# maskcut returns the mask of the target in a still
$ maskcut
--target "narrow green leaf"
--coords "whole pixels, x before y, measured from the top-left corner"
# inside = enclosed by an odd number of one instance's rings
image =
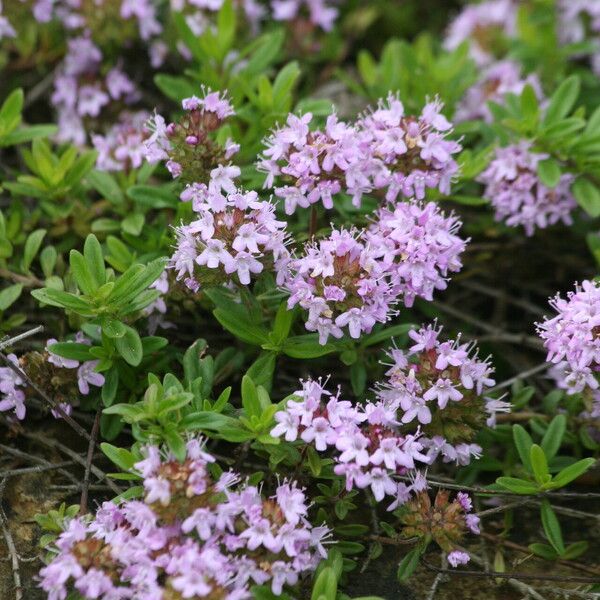
[[[513,425],[512,431],[513,435],[513,439],[518,453],[522,463],[528,471],[532,472],[530,457],[530,449],[533,443],[531,437],[523,427],[517,424],[518,425]]]
[[[93,358],[90,352],[90,345],[74,342],[57,342],[47,347],[52,354],[55,354],[64,358],[75,360],[82,362],[91,360]]]
[[[572,186],[572,191],[578,203],[590,216],[595,218],[600,216],[600,192],[596,186],[591,181],[581,175],[576,180]]]
[[[539,493],[539,488],[534,484],[526,480],[512,477],[499,477],[496,481],[497,484],[510,491],[520,494],[529,495]]]
[[[248,416],[260,416],[262,412],[255,383],[252,380],[248,375],[243,375],[241,387],[242,404]]]
[[[584,458],[560,471],[552,480],[556,487],[564,487],[579,477],[594,465],[596,461],[594,458]]]
[[[18,283],[9,286],[1,291],[0,292],[0,311],[4,311],[8,309],[20,296],[23,288],[23,284]]]
[[[543,121],[545,125],[549,125],[555,123],[567,115],[573,107],[579,95],[580,81],[577,76],[572,76],[564,80],[551,97],[549,104],[545,112],[545,116]]]
[[[69,256],[71,273],[72,273],[79,288],[85,295],[90,296],[98,289],[98,286],[88,267],[88,264],[83,255],[76,250],[71,250]]]
[[[538,444],[533,444],[530,449],[530,460],[533,473],[536,480],[541,486],[548,481],[548,468],[547,459],[542,448]]]
[[[538,162],[537,173],[542,183],[548,187],[553,188],[559,183],[561,175],[561,170],[560,166],[556,160],[552,158],[548,158]]]
[[[414,548],[400,561],[397,572],[397,577],[398,581],[403,582],[410,578],[416,569],[418,565],[421,554],[421,550],[418,548]]]
[[[115,347],[119,353],[127,363],[133,366],[138,366],[143,358],[143,349],[139,334],[136,330],[126,325],[126,333],[121,337],[115,339]]]
[[[541,442],[541,446],[547,459],[550,460],[556,455],[561,445],[564,434],[566,430],[566,417],[563,413],[555,416],[549,425],[545,433]]]
[[[565,552],[565,549],[560,525],[555,513],[547,499],[543,499],[541,506],[541,515],[542,523],[546,537],[558,554],[561,555]]]
[[[23,254],[23,270],[27,272],[39,250],[46,233],[46,229],[38,229],[29,235],[25,243]]]

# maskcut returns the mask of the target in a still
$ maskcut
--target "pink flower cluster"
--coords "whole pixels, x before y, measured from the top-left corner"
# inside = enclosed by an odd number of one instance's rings
[[[413,491],[418,492],[426,488],[425,478],[416,469],[417,463],[429,464],[429,458],[422,453],[423,448],[417,434],[405,434],[401,432],[394,410],[382,402],[366,403],[364,407],[356,406],[349,401],[340,399],[340,390],[335,395],[326,390],[320,382],[310,380],[302,382],[302,389],[297,391],[287,403],[285,409],[275,414],[276,426],[271,432],[272,437],[283,437],[288,442],[300,441],[314,445],[318,452],[333,450],[336,464],[334,468],[335,473],[345,477],[347,489],[357,488],[362,489],[369,488],[379,502],[386,496],[399,497],[390,507],[390,511],[407,500]],[[396,474],[405,474],[409,472],[413,473],[414,481],[410,487],[391,478]]]
[[[309,22],[321,28],[325,31],[330,31],[333,27],[339,11],[331,5],[333,3],[326,0],[271,0],[270,4],[272,18],[277,21],[291,21],[302,16],[303,12],[307,15]]]
[[[385,323],[394,312],[394,307],[402,300],[406,306],[412,306],[415,296],[430,300],[435,289],[445,289],[448,273],[459,271],[462,266],[460,258],[466,243],[456,234],[461,222],[453,215],[446,217],[434,203],[399,203],[389,208],[383,208],[376,212],[374,221],[366,231],[346,230],[333,230],[328,238],[306,244],[304,255],[290,259],[284,287],[290,292],[288,308],[298,305],[308,311],[306,328],[319,334],[320,343],[325,344],[329,336],[340,338],[346,325],[351,337],[358,339],[363,332],[369,333],[376,323]]]
[[[145,143],[145,157],[151,164],[165,160],[167,168],[174,178],[182,176],[188,182],[207,182],[209,173],[219,164],[224,165],[239,149],[239,145],[230,140],[222,147],[211,138],[210,134],[220,127],[227,118],[236,113],[225,94],[205,90],[204,97],[200,98],[193,96],[182,100],[182,106],[185,112],[180,120],[167,125],[164,118],[157,113],[148,123],[151,134]]]
[[[329,336],[340,338],[343,334],[342,328],[347,327],[352,338],[359,338],[362,332],[370,332],[376,322],[386,322],[397,299],[387,280],[383,262],[378,259],[377,248],[365,242],[363,234],[354,230],[334,230],[328,238],[306,244],[304,256],[291,259],[288,266],[289,271],[284,286],[290,293],[288,304],[289,310],[297,305],[308,311],[306,330],[318,332],[320,344],[325,344]]]
[[[454,117],[457,122],[482,119],[488,123],[492,121],[492,115],[486,103],[491,101],[497,104],[504,105],[504,95],[509,93],[520,95],[527,84],[531,85],[539,101],[544,97],[539,79],[535,73],[523,78],[520,65],[516,62],[511,60],[503,60],[489,65],[482,70],[480,79],[469,89],[458,106]]]
[[[256,0],[240,0],[238,4],[253,30],[257,31],[262,22],[269,16],[276,21],[287,22],[305,18],[313,25],[327,31],[332,29],[338,14],[338,10],[332,6],[330,1],[326,0],[270,0],[268,8]],[[174,10],[182,11],[187,8],[208,12],[215,12],[221,9],[225,0],[172,0],[171,4]],[[209,22],[203,12],[189,15],[196,24],[196,30],[199,26],[205,25]],[[202,27],[198,33],[202,33]]]
[[[493,371],[488,359],[480,360],[473,344],[463,343],[458,340],[440,341],[441,327],[429,325],[418,330],[409,331],[409,337],[415,343],[406,351],[396,348],[390,349],[388,356],[392,361],[386,375],[388,381],[378,386],[378,401],[396,416],[401,424],[414,423],[424,435],[418,439],[427,452],[427,460],[431,463],[441,455],[444,462],[454,462],[461,465],[468,465],[472,456],[479,457],[482,449],[471,441],[487,418],[488,425],[493,425],[495,412],[508,410],[509,404],[496,400],[486,400],[482,397],[486,389],[495,383],[491,376]]]
[[[395,295],[402,295],[402,301],[407,307],[411,307],[416,296],[431,301],[434,290],[444,290],[447,286],[447,277],[450,273],[457,272],[462,268],[461,257],[467,243],[456,234],[462,224],[455,215],[446,216],[434,202],[424,204],[405,202],[382,208],[375,213],[375,219],[367,231],[366,238],[369,246],[375,249]]]
[[[168,597],[189,598],[207,597],[217,600],[243,600],[251,598],[250,585],[270,583],[274,595],[281,596],[284,586],[296,584],[301,576],[315,569],[320,559],[326,555],[323,543],[330,533],[326,527],[313,527],[306,518],[308,509],[304,492],[294,483],[282,482],[272,498],[264,498],[257,487],[240,483],[239,475],[227,471],[216,481],[210,477],[208,466],[215,459],[206,453],[198,440],[187,442],[187,454],[183,464],[153,445],[145,448],[146,458],[135,465],[144,478],[145,499],[125,501],[118,505],[105,502],[91,520],[79,517],[70,521],[56,543],[56,555],[40,572],[41,585],[50,600],[64,600],[70,591],[75,591],[86,599],[112,600],[116,599],[155,600]]]
[[[452,155],[461,151],[461,145],[457,142],[446,138],[452,131],[452,125],[441,112],[443,104],[438,100],[427,103],[419,116],[405,115],[402,102],[395,96],[390,94],[385,102],[380,100],[375,110],[369,112],[358,121],[358,127],[370,154],[378,166],[373,179],[373,189],[386,189],[386,200],[393,201],[400,195],[409,198],[423,199],[427,188],[437,189],[443,194],[449,194],[452,178],[458,173],[458,166]]]
[[[426,188],[438,188],[442,193],[449,194],[452,177],[458,172],[458,166],[452,155],[461,150],[460,143],[446,139],[453,127],[441,113],[442,104],[437,101],[428,103],[418,117],[404,115],[404,106],[397,97],[390,95],[386,102],[380,100],[376,109],[369,111],[353,125],[340,121],[335,113],[329,116],[324,130],[309,130],[312,114],[308,113],[300,117],[290,114],[285,126],[277,129],[265,140],[266,148],[259,160],[257,169],[266,173],[265,187],[272,187],[277,180],[284,184],[274,187],[275,196],[283,199],[286,213],[292,214],[298,206],[305,208],[320,201],[327,210],[333,207],[333,195],[343,192],[351,195],[354,206],[360,206],[363,194],[376,190],[384,190],[387,201],[394,201],[398,196],[424,198]]]
[[[481,66],[492,62],[499,46],[503,48],[505,44],[504,38],[514,36],[517,29],[518,0],[485,0],[477,4],[468,4],[451,23],[448,29],[444,45],[448,50],[454,50],[464,42],[468,40],[471,57]]]
[[[138,30],[138,34],[141,39],[146,41],[162,32],[162,27],[157,18],[157,10],[156,3],[152,0],[118,0],[114,3],[109,0],[94,0],[95,11],[86,11],[85,3],[80,0],[35,0],[33,8],[33,16],[38,22],[45,23],[56,19],[69,30],[81,31],[90,30],[90,19],[98,18],[98,13],[106,19],[117,20],[122,29],[127,29],[129,23],[134,23]]]
[[[71,359],[67,359],[52,353],[51,346],[58,341],[50,338],[47,342],[45,360],[50,364],[59,369],[77,369],[76,374],[77,388],[82,395],[89,395],[91,386],[100,387],[104,384],[105,379],[103,375],[95,370],[99,362],[98,360],[81,362]],[[28,384],[14,371],[9,367],[0,367],[0,391],[4,396],[0,402],[0,412],[13,411],[17,419],[22,420],[26,416],[25,395],[24,390]],[[16,355],[11,354],[7,356],[10,361],[21,369],[26,371]],[[61,407],[68,415],[72,411],[72,404],[65,402],[60,402]],[[77,343],[91,343],[79,332],[76,338]],[[61,416],[59,412],[53,410],[52,414],[57,418]]]
[[[564,298],[558,295],[549,302],[558,314],[537,324],[538,332],[548,352],[547,360],[555,365],[554,373],[560,386],[572,394],[578,393],[588,389],[594,390],[598,388],[596,373],[600,368],[600,287],[597,282],[585,280]]]
[[[518,144],[496,149],[494,158],[477,180],[485,185],[484,197],[489,199],[495,210],[496,220],[501,221],[512,227],[523,226],[526,235],[532,236],[536,228],[544,228],[560,222],[568,225],[572,223],[571,212],[577,205],[570,189],[574,177],[568,173],[562,174],[556,187],[550,189],[539,180],[537,169],[539,162],[546,159],[549,155],[531,152],[529,143],[523,141]]]
[[[177,245],[170,264],[177,272],[177,280],[183,279],[186,286],[195,292],[202,286],[234,282],[248,286],[253,275],[261,273],[266,267],[280,273],[288,260],[286,245],[285,223],[276,219],[274,204],[260,200],[255,191],[241,192],[227,186],[227,190],[218,189],[218,178],[213,178],[208,187],[203,184],[194,184],[186,188],[180,197],[185,201],[192,201],[197,218],[189,224],[176,227]]]
[[[105,171],[127,171],[138,168],[142,165],[144,157],[144,143],[148,133],[145,129],[145,124],[151,115],[143,110],[135,112],[123,111],[119,116],[118,121],[109,128],[105,134],[92,134],[91,139],[93,146],[99,152],[95,168]]]
[[[102,53],[89,37],[83,35],[69,40],[67,56],[55,80],[54,89],[51,99],[58,112],[58,130],[57,139],[61,142],[73,142],[79,145],[84,145],[87,137],[84,119],[96,119],[108,105],[119,103],[130,104],[138,100],[139,94],[135,85],[119,67],[112,67],[104,77],[101,71]]]

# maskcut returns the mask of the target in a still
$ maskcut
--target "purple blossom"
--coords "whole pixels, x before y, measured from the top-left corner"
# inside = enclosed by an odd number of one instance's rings
[[[383,323],[387,321],[397,300],[391,285],[386,279],[385,265],[377,259],[377,251],[373,245],[365,242],[364,235],[354,230],[334,230],[327,239],[306,244],[304,256],[290,259],[288,267],[288,275],[284,283],[285,288],[291,293],[287,303],[290,309],[297,305],[307,311],[306,330],[318,332],[320,344],[325,344],[330,335],[338,338],[343,335],[342,329],[347,327],[352,338],[359,338],[362,332],[370,332],[377,322]]]
[[[302,382],[302,387],[287,403],[286,408],[275,415],[275,419],[279,424],[270,432],[275,438],[285,435],[288,442],[300,439],[313,443],[318,452],[332,451],[336,462],[334,472],[345,477],[348,491],[354,487],[361,489],[369,488],[379,501],[386,495],[396,495],[398,484],[391,479],[394,474],[416,469],[415,461],[428,462],[428,458],[419,451],[423,448],[416,436],[400,434],[394,415],[379,410],[376,404],[368,403],[363,407],[355,407],[350,402],[339,399],[339,392],[335,395],[326,392],[320,382],[310,381]],[[324,432],[318,440],[314,433],[315,429]],[[306,431],[312,432],[307,436],[303,435]]]
[[[451,182],[459,167],[452,156],[462,148],[459,143],[445,138],[452,132],[452,126],[441,113],[442,105],[438,100],[426,104],[419,117],[405,116],[403,105],[395,95],[389,95],[386,101],[380,100],[376,108],[369,111],[353,124],[340,121],[335,113],[329,116],[324,129],[311,131],[312,114],[308,113],[300,117],[290,114],[285,125],[273,131],[265,141],[266,149],[260,157],[257,168],[266,174],[265,187],[274,187],[275,195],[283,200],[286,213],[292,214],[298,206],[305,208],[320,201],[327,210],[333,208],[334,196],[342,191],[351,195],[354,206],[360,206],[363,195],[374,190],[386,190],[385,198],[393,202],[398,196],[424,198],[426,188],[438,188],[442,193],[449,194]]]
[[[145,458],[134,466],[144,475],[145,501],[122,501],[117,505],[106,501],[92,517],[70,519],[56,543],[55,554],[40,572],[40,583],[51,599],[64,599],[74,588],[86,599],[98,598],[104,600],[135,598],[158,600],[174,590],[184,598],[207,596],[232,600],[250,600],[250,586],[270,582],[274,594],[281,595],[285,586],[294,585],[301,575],[314,570],[325,553],[323,545],[330,533],[326,527],[312,527],[306,519],[308,508],[304,491],[293,482],[285,481],[278,485],[273,498],[265,499],[256,487],[239,483],[240,477],[231,473],[226,484],[210,479],[206,466],[215,459],[204,450],[199,440],[193,439],[187,443],[187,456],[183,462],[177,462],[169,453],[154,446],[144,448]],[[80,560],[92,549],[102,552],[107,559],[95,566]]]
[[[489,123],[493,120],[492,115],[487,105],[490,101],[503,105],[505,94],[510,93],[520,95],[527,84],[531,85],[539,101],[544,98],[540,82],[536,74],[531,74],[524,78],[521,72],[521,67],[517,62],[510,60],[503,60],[491,64],[483,70],[479,79],[466,93],[456,110],[455,116],[456,122],[481,119]]]
[[[182,225],[176,228],[177,245],[170,264],[177,271],[177,280],[184,280],[187,287],[195,291],[202,285],[235,281],[243,285],[249,285],[253,276],[264,271],[265,265],[282,274],[278,276],[280,282],[288,258],[285,223],[276,220],[274,205],[267,201],[259,200],[256,192],[233,191],[224,197],[216,186],[193,185],[185,189],[181,196],[183,200],[192,202],[196,219],[188,225]]]
[[[470,560],[469,554],[463,551],[458,550],[454,550],[448,554],[447,560],[452,567],[456,567],[462,564],[467,564]]]
[[[558,314],[537,324],[538,332],[548,353],[547,360],[557,366],[554,371],[560,386],[570,394],[581,392],[587,388],[594,390],[598,388],[598,382],[595,374],[600,364],[600,337],[598,333],[600,324],[600,288],[596,281],[584,280],[580,285],[576,285],[575,290],[568,292],[565,299],[558,294],[549,302]]]
[[[151,116],[144,111],[133,112],[123,111],[119,116],[118,122],[111,126],[104,135],[100,134],[91,134],[92,145],[99,152],[95,168],[105,171],[116,171],[136,169],[142,165],[144,156],[144,143],[149,134],[145,128],[145,124]]]
[[[84,362],[78,369],[77,376],[79,391],[84,395],[88,395],[90,392],[90,385],[100,387],[104,385],[105,379],[103,375],[95,370],[99,363],[98,360]]]
[[[494,158],[483,173],[477,179],[485,185],[484,197],[489,199],[495,210],[496,221],[503,221],[510,227],[523,226],[527,235],[532,236],[536,228],[542,229],[559,222],[569,225],[572,223],[571,213],[577,205],[570,189],[574,177],[568,173],[563,173],[554,189],[547,187],[538,179],[537,170],[539,162],[546,159],[549,155],[531,152],[529,143],[523,142],[517,144],[497,149]]]
[[[384,264],[379,268],[386,271],[394,293],[402,295],[403,303],[410,308],[416,296],[428,300],[433,300],[433,291],[447,288],[447,278],[450,273],[457,272],[462,268],[461,256],[467,243],[457,235],[461,223],[454,215],[446,216],[435,203],[420,204],[408,202],[396,204],[392,207],[379,209],[375,214],[375,218],[366,235],[369,246],[379,261]]]
[[[151,134],[144,143],[144,152],[146,160],[151,163],[165,161],[165,165],[174,178],[182,176],[187,183],[208,184],[211,179],[214,186],[219,187],[220,178],[225,177],[226,185],[222,188],[231,193],[235,187],[231,180],[239,175],[239,168],[225,165],[240,147],[229,139],[223,147],[210,136],[223,124],[226,119],[235,113],[226,93],[215,92],[203,87],[201,97],[194,96],[186,98],[182,101],[182,107],[185,112],[182,118],[167,125],[165,119],[157,113],[148,121],[147,126]],[[219,169],[226,169],[223,174]]]
[[[454,50],[464,42],[468,40],[471,57],[480,65],[490,64],[496,51],[495,42],[505,37],[510,37],[516,34],[517,24],[518,4],[517,0],[486,0],[477,4],[468,4],[451,23],[448,29],[444,44],[447,49]]]

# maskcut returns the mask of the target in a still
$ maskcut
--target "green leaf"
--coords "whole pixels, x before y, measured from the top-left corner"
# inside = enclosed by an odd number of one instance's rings
[[[10,286],[0,291],[0,311],[4,311],[10,307],[20,296],[23,288],[23,284],[17,283]]]
[[[158,209],[163,208],[176,208],[179,202],[178,198],[170,187],[161,187],[141,185],[135,185],[127,189],[127,195],[135,202],[142,207]]]
[[[206,411],[201,411],[189,415],[185,417],[180,421],[179,425],[181,429],[186,431],[201,430],[207,430],[220,431],[226,427],[233,428],[238,424],[237,420],[233,418],[216,412]]]
[[[217,39],[221,56],[223,59],[231,47],[234,39],[236,28],[236,13],[231,0],[225,0],[220,9],[217,18]]]
[[[100,447],[103,453],[116,465],[123,471],[128,471],[132,469],[136,461],[132,453],[124,448],[120,448],[105,442],[100,444]]]
[[[224,328],[232,333],[239,339],[245,342],[253,345],[260,346],[268,341],[268,333],[264,328],[257,325],[250,321],[246,310],[242,307],[231,308],[226,309],[218,308],[213,311],[214,316]]]
[[[528,547],[533,553],[542,558],[546,560],[556,560],[559,556],[553,547],[547,544],[537,543],[531,543]]]
[[[21,121],[21,114],[23,106],[24,98],[23,90],[19,88],[12,91],[10,95],[5,100],[0,109],[0,134],[3,135],[9,133],[19,125]]]
[[[143,214],[139,213],[130,213],[121,223],[121,227],[124,232],[134,236],[138,236],[141,232],[143,228],[145,222],[145,218]]]
[[[89,316],[93,314],[92,306],[85,300],[73,294],[52,288],[43,288],[31,291],[31,295],[39,301],[49,305],[61,308],[66,308],[84,316]]]
[[[100,287],[106,283],[106,273],[102,249],[100,243],[95,235],[91,234],[87,236],[84,246],[84,256],[90,273],[96,288]]]
[[[560,166],[556,160],[552,158],[548,158],[538,162],[537,172],[540,179],[543,184],[550,188],[554,188],[559,183],[561,175],[561,170]]]
[[[69,255],[71,271],[80,290],[86,295],[90,296],[94,294],[98,288],[98,287],[88,267],[88,264],[83,255],[76,250],[71,250]]]
[[[108,338],[112,339],[116,339],[121,338],[125,336],[127,332],[127,327],[121,322],[115,319],[104,317],[101,322],[102,331]]]
[[[47,278],[51,277],[57,260],[58,254],[54,246],[47,246],[41,251],[39,259],[41,267],[45,277]]]
[[[579,95],[580,85],[580,79],[576,76],[571,76],[565,80],[553,94],[547,107],[543,121],[545,125],[549,125],[555,123],[567,115],[573,107]]]
[[[139,334],[136,330],[126,325],[126,333],[121,337],[115,339],[115,347],[119,353],[127,363],[133,366],[138,366],[143,358],[143,349]]]
[[[105,407],[110,407],[115,400],[119,382],[119,372],[117,368],[113,367],[104,373],[105,381],[101,391],[101,395],[102,401]]]
[[[256,386],[252,380],[248,375],[243,375],[241,387],[242,405],[248,416],[260,416],[262,412],[261,406],[258,397]]]
[[[548,500],[544,499],[541,504],[541,515],[542,523],[546,537],[558,554],[561,555],[565,552],[565,549],[560,525],[556,516]]]
[[[553,478],[552,482],[555,487],[564,487],[579,477],[595,464],[595,458],[586,458],[580,460],[573,464],[563,469]]]
[[[397,577],[398,581],[403,582],[410,578],[416,569],[418,565],[421,554],[421,548],[414,548],[400,561],[397,572]]]
[[[529,495],[539,493],[539,488],[534,484],[526,480],[512,477],[499,477],[496,481],[497,484],[510,491],[520,494]]]
[[[540,485],[542,485],[548,482],[549,478],[547,459],[542,448],[538,444],[533,444],[530,449],[530,460],[533,473],[536,480]]]
[[[587,178],[580,176],[576,180],[572,186],[572,191],[578,203],[590,216],[595,218],[600,216],[600,192],[596,186]]]
[[[566,429],[566,417],[563,413],[555,416],[549,425],[545,433],[541,442],[541,447],[545,455],[548,460],[552,459],[558,451],[561,445]]]
[[[179,434],[175,428],[169,428],[163,431],[165,440],[169,448],[173,453],[179,462],[184,462],[186,455],[186,445],[183,437]]]
[[[48,348],[51,353],[69,359],[76,360],[82,362],[91,360],[93,358],[90,352],[91,346],[76,342],[57,342],[50,345]]]
[[[105,171],[92,170],[87,176],[87,181],[106,199],[114,205],[122,205],[125,200],[125,197],[119,185],[113,176],[109,173]]]
[[[277,110],[289,110],[288,106],[291,99],[291,92],[301,73],[300,69],[297,62],[293,61],[284,66],[279,72],[273,83],[273,107]]]
[[[522,463],[528,471],[532,472],[530,457],[530,449],[533,443],[531,437],[523,427],[517,424],[518,425],[513,425],[512,431],[513,435],[513,440]]]
[[[146,266],[138,264],[131,265],[117,280],[110,294],[109,299],[110,304],[115,305],[122,305],[133,301],[143,291],[156,281],[163,271],[165,267],[165,261],[162,257],[151,262]]]
[[[294,317],[294,311],[287,308],[287,302],[282,302],[280,305],[276,314],[272,333],[274,338],[278,344],[282,343],[288,336]]]
[[[87,174],[93,167],[96,162],[97,156],[97,151],[86,151],[78,158],[73,166],[65,177],[62,183],[67,186],[71,187],[77,185]]]
[[[0,137],[0,147],[15,145],[31,141],[38,138],[48,138],[56,134],[58,127],[54,125],[41,125],[28,126],[20,128],[13,131],[9,134]]]
[[[562,554],[562,558],[567,560],[571,560],[577,558],[586,552],[589,547],[589,543],[586,541],[581,541],[573,543],[567,546],[564,553]]]
[[[311,600],[335,600],[336,598],[338,581],[334,569],[328,566],[323,569],[318,576],[314,584],[311,596]]]
[[[272,383],[277,356],[276,352],[262,352],[250,367],[247,372],[247,374],[256,384],[264,387],[268,390],[270,390]]]
[[[366,387],[367,376],[366,368],[362,361],[360,361],[353,364],[350,369],[350,376],[353,393],[357,396],[361,396],[364,392]]]
[[[156,74],[153,81],[165,96],[177,102],[181,102],[184,98],[192,96],[197,93],[197,86],[183,77],[178,77],[165,74]]]
[[[524,117],[531,123],[535,123],[536,122],[539,111],[538,99],[536,93],[531,84],[524,85],[524,87],[520,97],[521,110]]]
[[[295,358],[304,359],[317,358],[336,351],[336,345],[330,344],[320,345],[317,334],[305,334],[288,338],[285,342],[282,348],[282,352],[288,356]]]
[[[23,254],[23,259],[22,263],[24,271],[28,271],[33,261],[39,250],[46,233],[46,229],[38,229],[29,235],[25,243]]]

